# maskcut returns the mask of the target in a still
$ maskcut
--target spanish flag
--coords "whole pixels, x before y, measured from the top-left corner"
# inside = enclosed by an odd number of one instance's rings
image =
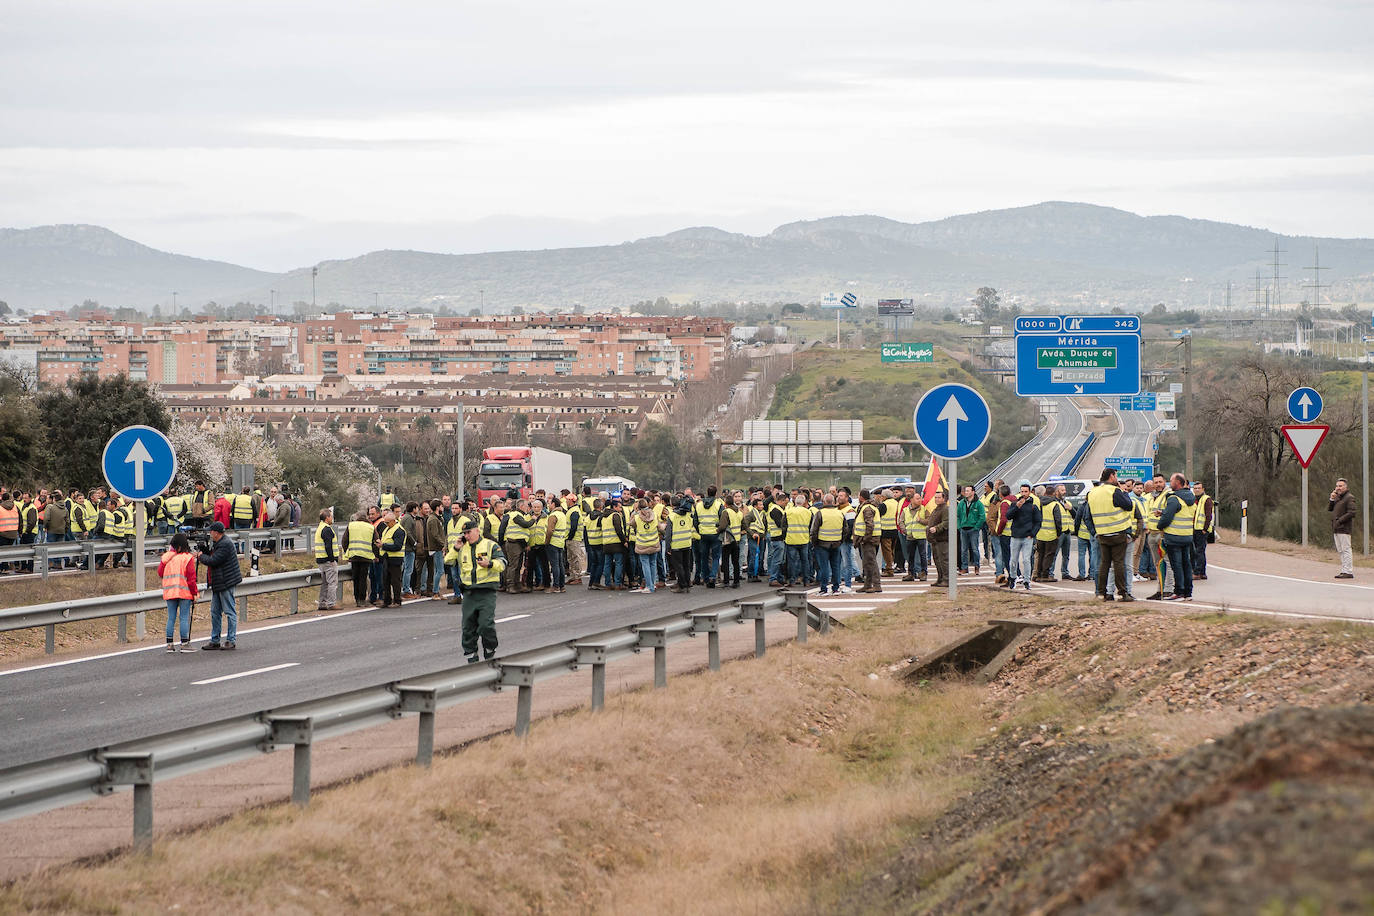
[[[947,489],[945,481],[937,460],[933,458],[929,463],[922,493],[922,504],[927,507],[931,505],[937,490]]]

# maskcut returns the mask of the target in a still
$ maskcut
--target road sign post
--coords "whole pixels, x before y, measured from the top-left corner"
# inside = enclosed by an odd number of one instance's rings
[[[111,491],[134,503],[134,540],[132,561],[136,591],[143,591],[146,585],[145,557],[146,515],[145,501],[164,492],[174,480],[177,466],[175,453],[168,438],[158,430],[145,426],[129,426],[115,433],[107,443],[102,454],[102,470]],[[146,616],[139,612],[136,616],[136,636],[141,640],[146,634]],[[127,642],[127,619],[121,615],[118,625],[119,640]]]
[[[984,397],[966,385],[951,383],[932,388],[923,394],[913,413],[913,424],[916,436],[933,456],[948,460],[947,481],[951,496],[958,500],[957,460],[974,454],[985,443],[990,431],[990,411]],[[947,501],[949,558],[948,581],[948,595],[951,600],[957,599],[958,546],[957,541],[957,502]]]
[[[1301,542],[1305,547],[1308,543],[1308,475],[1310,465],[1317,451],[1329,432],[1330,426],[1314,424],[1282,425],[1281,431],[1294,453],[1302,469],[1301,500]],[[1290,410],[1294,405],[1294,398],[1305,390],[1299,389],[1290,396]],[[1313,406],[1320,408],[1320,397],[1318,396],[1316,404],[1305,405],[1309,408]],[[1303,404],[1297,403],[1299,411],[1305,408]]]

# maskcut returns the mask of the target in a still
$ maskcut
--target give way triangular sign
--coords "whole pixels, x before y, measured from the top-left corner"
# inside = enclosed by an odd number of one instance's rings
[[[1315,454],[1329,432],[1330,426],[1312,424],[1310,425],[1286,425],[1281,427],[1281,431],[1288,442],[1302,468],[1308,468]]]

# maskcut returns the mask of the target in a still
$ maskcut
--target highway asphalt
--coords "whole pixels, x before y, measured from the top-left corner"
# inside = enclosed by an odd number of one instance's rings
[[[1074,451],[1083,443],[1083,415],[1077,405],[1069,398],[1054,399],[1058,406],[1050,421],[1052,427],[1041,445],[1026,454],[1012,466],[1004,470],[1000,476],[1014,488],[1017,481],[1024,478],[1034,483],[1061,472]]]
[[[429,673],[462,664],[460,608],[440,599],[411,601],[398,609],[374,609],[281,623],[239,633],[237,651],[167,653],[162,645],[0,672],[0,768],[147,737],[161,733]],[[660,617],[774,591],[762,585],[742,585],[740,589],[694,587],[686,596],[662,590],[652,596],[571,587],[565,595],[499,595],[497,609],[500,657]],[[196,604],[196,616],[208,613],[208,604]]]

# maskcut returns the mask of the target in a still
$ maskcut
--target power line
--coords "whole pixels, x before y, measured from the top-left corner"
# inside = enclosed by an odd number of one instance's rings
[[[1313,283],[1303,285],[1305,289],[1311,289],[1315,291],[1315,301],[1311,302],[1313,310],[1322,306],[1322,296],[1321,289],[1330,289],[1330,284],[1322,284],[1321,279],[1321,271],[1332,269],[1320,265],[1318,245],[1314,244],[1314,264],[1303,269],[1313,271]]]
[[[1279,247],[1279,240],[1276,235],[1272,252],[1272,261],[1273,307],[1278,307],[1282,302],[1281,289],[1281,281],[1286,278],[1280,275],[1280,268],[1288,265],[1279,261],[1280,255],[1287,252]]]

